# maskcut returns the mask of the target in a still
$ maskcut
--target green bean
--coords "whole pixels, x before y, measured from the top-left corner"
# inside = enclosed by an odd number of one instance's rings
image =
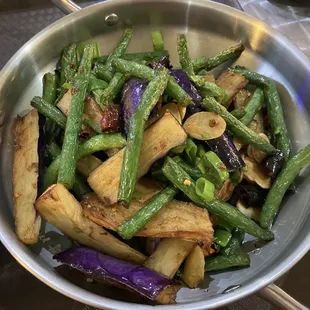
[[[239,108],[234,110],[230,112],[234,117],[240,120],[241,118],[245,116],[246,112],[245,107],[241,107]]]
[[[258,135],[253,131],[247,127],[237,119],[215,100],[211,97],[206,97],[202,103],[202,107],[206,110],[210,112],[214,112],[223,117],[226,122],[228,128],[235,136],[239,138],[245,143],[254,145],[258,149],[268,154],[272,153],[275,149],[273,146],[262,137]]]
[[[41,98],[41,97],[36,96],[31,100],[31,105],[40,113],[49,118],[54,122],[61,128],[65,128],[66,124],[66,117],[58,108],[53,105],[48,103]]]
[[[233,233],[231,238],[227,246],[223,247],[220,249],[220,253],[226,256],[229,256],[235,254],[240,254],[244,253],[244,251],[241,245],[242,241],[244,237],[244,233],[243,232],[239,230],[235,230]]]
[[[193,82],[198,86],[201,93],[203,97],[207,96],[207,95],[216,97],[220,101],[222,101],[225,95],[224,90],[219,87],[215,84],[207,81],[201,76],[196,76],[194,70],[192,62],[189,54],[186,37],[184,34],[178,35],[177,43],[177,47],[179,56],[179,60],[182,68],[188,75]]]
[[[71,82],[73,79],[78,65],[77,56],[77,46],[76,44],[72,44],[67,47],[64,50],[63,54],[61,58],[61,71],[60,84],[62,85],[67,82]]]
[[[300,150],[297,154],[288,161],[286,165],[277,177],[270,190],[269,191],[261,212],[259,220],[261,227],[265,228],[269,227],[272,223],[280,207],[280,205],[285,194],[285,193],[299,173],[306,165],[310,164],[310,144],[304,148]]]
[[[160,51],[164,50],[164,44],[161,32],[159,31],[154,31],[152,32],[152,36],[153,46],[155,51]]]
[[[109,55],[105,63],[103,73],[103,79],[104,79],[108,82],[110,82],[114,75],[114,69],[112,65],[114,59],[116,59],[122,56],[125,52],[130,41],[132,37],[133,32],[132,29],[126,29],[123,34],[122,38],[120,42],[113,52]]]
[[[81,127],[82,123],[82,119],[84,108],[84,99],[86,95],[87,88],[89,79],[89,75],[78,74],[80,75],[75,78],[73,95],[72,96],[64,136],[63,144],[62,148],[61,159],[58,176],[58,182],[64,184],[68,189],[72,188],[74,180],[75,170],[77,159],[78,140]]]
[[[106,89],[108,87],[108,83],[101,79],[96,78],[92,73],[90,76],[88,88],[88,92],[90,93],[98,89]]]
[[[174,161],[178,163],[180,167],[194,179],[196,180],[202,177],[204,177],[204,175],[199,169],[199,168],[188,164],[180,157],[179,156],[175,156],[173,159]]]
[[[177,48],[179,57],[179,61],[183,70],[184,71],[190,76],[194,76],[195,74],[192,63],[189,53],[188,48],[186,37],[184,34],[180,34],[177,39]]]
[[[57,96],[58,80],[58,76],[55,74],[50,73],[46,73],[43,78],[43,99],[44,101],[51,105],[55,105],[55,103]],[[47,142],[51,141],[55,138],[54,137],[58,135],[60,130],[54,122],[49,118],[47,118],[45,122],[45,138]]]
[[[58,145],[54,142],[51,142],[47,147],[47,152],[51,160],[53,160],[58,156],[61,154],[61,150]]]
[[[121,59],[115,59],[113,63],[117,70],[123,73],[134,76],[151,81],[155,75],[155,71],[147,66],[132,62]],[[180,87],[172,76],[169,76],[166,92],[169,96],[173,97],[177,102],[183,106],[186,106],[193,103],[191,97]]]
[[[158,213],[160,209],[166,205],[170,201],[171,201],[178,191],[175,187],[171,186],[166,188],[152,198],[152,200],[141,209],[136,212],[134,216],[130,219],[122,223],[117,229],[118,233],[122,236],[122,238],[126,240],[130,239],[135,236],[135,234],[139,231]]]
[[[236,68],[230,69],[230,70],[238,74],[240,74],[244,76],[249,82],[249,83],[254,85],[263,87],[267,85],[268,83],[268,78],[258,73],[248,70],[243,67],[239,66],[234,67]]]
[[[258,111],[260,111],[263,105],[264,101],[264,93],[262,89],[258,87],[253,94],[250,100],[246,106],[245,109],[245,114],[240,120],[245,126],[249,126]]]
[[[167,157],[167,159],[162,169],[164,174],[170,182],[182,191],[196,204],[201,207],[206,209],[213,214],[218,216],[234,227],[237,227],[254,236],[264,240],[273,240],[273,233],[258,226],[255,222],[248,218],[244,215],[237,209],[230,205],[222,201],[215,199],[211,201],[206,201],[197,195],[195,188],[196,188],[196,183],[178,164],[174,162],[171,158]]]
[[[113,103],[113,101],[118,94],[121,90],[125,82],[126,78],[127,77],[123,74],[119,72],[115,73],[108,86],[102,93],[99,102],[97,102],[103,110],[109,104]]]
[[[209,71],[218,66],[229,60],[239,56],[244,50],[244,46],[242,44],[238,44],[238,45],[226,49],[217,55],[213,57],[208,58],[206,57],[200,57],[193,61],[192,64],[195,72],[199,72],[200,70],[205,69]]]
[[[136,111],[131,118],[129,128],[127,144],[125,150],[122,165],[118,197],[118,201],[125,206],[129,205],[130,202],[134,193],[137,179],[137,174],[140,155],[143,139],[145,124],[152,110],[157,103],[160,97],[163,93],[167,85],[169,75],[169,71],[165,69],[161,71],[156,72],[155,77],[147,86]]]
[[[234,267],[246,267],[250,266],[250,259],[248,254],[244,253],[242,254],[234,254],[229,256],[219,255],[215,256],[207,257],[205,261],[205,272],[212,271],[219,271],[227,269]]]
[[[91,72],[92,64],[92,59],[94,58],[95,52],[95,48],[93,44],[85,44],[84,46],[83,53],[78,69],[78,71],[79,73],[88,74]]]
[[[129,53],[123,54],[120,58],[131,61],[139,62],[140,63],[144,61],[148,63],[155,61],[159,59],[164,56],[169,56],[169,52],[165,50],[159,50],[157,51],[146,52],[134,53]],[[95,63],[100,63],[104,64],[109,56],[102,56],[95,59],[94,60]]]
[[[76,197],[80,200],[82,200],[83,196],[88,193],[92,191],[91,190],[86,181],[81,176],[76,174],[75,177],[73,185],[72,190]]]
[[[98,134],[101,134],[102,132],[102,131],[99,125],[95,122],[89,119],[84,119],[83,122],[83,124],[90,128],[95,132]]]
[[[43,78],[43,96],[42,96],[45,101],[50,104],[54,104],[57,96],[58,78],[56,74],[48,73],[46,73]]]
[[[92,154],[96,152],[113,148],[121,148],[126,145],[126,141],[121,134],[115,133],[108,133],[106,134],[102,134],[92,137],[84,143],[79,145],[77,155],[77,160]],[[45,175],[44,187],[45,189],[49,186],[57,182],[57,178],[61,159],[61,156],[58,156],[50,165],[47,169]]]
[[[81,59],[85,48],[88,44],[88,46],[93,46],[94,52],[94,58],[98,58],[100,55],[99,47],[97,42],[92,43],[88,43],[82,42],[83,43],[79,43],[79,45],[77,47],[77,54],[79,59]]]
[[[291,152],[291,145],[283,115],[283,111],[279,95],[275,83],[269,79],[268,85],[264,87],[267,105],[267,111],[269,122],[271,127],[272,135],[276,148],[280,150],[283,154],[286,162],[290,158]]]

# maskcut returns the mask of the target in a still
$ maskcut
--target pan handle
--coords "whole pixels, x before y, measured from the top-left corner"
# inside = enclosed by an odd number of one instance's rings
[[[66,14],[68,14],[81,10],[81,7],[74,2],[70,0],[52,0],[56,6]]]
[[[258,292],[258,296],[269,302],[274,306],[279,309],[288,310],[308,310],[310,309],[300,303],[294,299],[280,288],[274,284],[270,284]]]

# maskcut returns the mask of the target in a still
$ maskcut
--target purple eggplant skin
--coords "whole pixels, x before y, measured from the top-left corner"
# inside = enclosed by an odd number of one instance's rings
[[[225,165],[228,171],[232,172],[238,169],[245,167],[245,164],[235,146],[226,133],[223,134],[223,135],[218,138],[209,140],[206,141],[207,144],[213,152],[215,152]]]
[[[263,163],[268,172],[268,175],[272,177],[273,179],[279,173],[283,166],[285,161],[283,153],[279,150],[275,150],[272,154],[265,159],[264,163]]]
[[[122,92],[122,97],[121,101],[122,107],[122,112],[124,124],[124,131],[126,135],[127,135],[129,127],[131,116],[135,113],[140,102],[143,94],[148,84],[146,80],[135,78],[131,78],[124,86]]]
[[[193,104],[189,105],[187,108],[187,116],[189,116],[198,112],[201,112],[202,110],[201,106],[202,98],[195,86],[191,83],[189,76],[182,70],[178,69],[174,69],[170,70],[170,75],[174,77],[179,86],[181,86],[186,93],[192,98],[193,102]]]
[[[111,283],[120,284],[124,286],[129,290],[133,290],[142,295],[154,301],[158,295],[167,287],[175,285],[177,282],[169,278],[146,267],[117,259],[88,248],[80,247],[78,248],[71,248],[60,253],[54,256],[54,259],[84,273],[89,277],[99,280],[107,281]]]

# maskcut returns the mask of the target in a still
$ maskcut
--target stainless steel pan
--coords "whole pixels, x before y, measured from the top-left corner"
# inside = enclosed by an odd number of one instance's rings
[[[0,194],[1,199],[0,218],[0,234],[1,240],[11,253],[22,265],[43,282],[60,292],[87,304],[106,309],[152,309],[151,306],[132,304],[103,297],[85,290],[66,280],[55,271],[51,253],[54,247],[58,248],[67,241],[65,237],[60,237],[60,244],[55,244],[55,239],[47,237],[54,229],[47,225],[47,235],[41,237],[41,242],[48,245],[49,251],[43,249],[39,251],[25,246],[18,241],[14,232],[12,205],[11,180],[12,142],[11,129],[12,119],[18,114],[29,108],[30,99],[41,92],[41,78],[45,72],[53,69],[62,49],[72,42],[84,40],[98,40],[103,53],[109,53],[119,39],[122,28],[132,24],[135,34],[129,48],[130,52],[151,50],[150,31],[156,28],[163,31],[166,45],[172,56],[172,61],[176,62],[176,34],[184,31],[188,36],[192,56],[213,55],[241,40],[246,44],[246,50],[238,62],[272,78],[278,82],[286,118],[295,150],[310,143],[310,124],[308,115],[310,108],[310,64],[307,58],[290,42],[282,35],[254,18],[236,10],[219,4],[202,0],[126,0],[110,1],[79,10],[78,6],[68,1],[57,0],[66,12],[76,11],[48,27],[33,38],[16,53],[0,73],[0,113],[1,123],[0,170],[1,175]],[[225,305],[265,287],[291,268],[310,249],[310,232],[309,201],[310,183],[301,176],[298,183],[298,192],[287,199],[273,229],[275,233],[275,240],[261,248],[253,250],[251,254],[251,268],[214,275],[208,289],[182,289],[178,295],[178,304],[163,307],[169,309],[209,309]],[[288,298],[278,298],[284,309],[307,309]],[[269,288],[260,292],[266,296],[279,295]],[[254,244],[249,240],[246,245]],[[303,175],[309,175],[306,170]]]

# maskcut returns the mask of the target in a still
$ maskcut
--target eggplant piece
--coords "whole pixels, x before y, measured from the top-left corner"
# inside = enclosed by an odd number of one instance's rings
[[[181,86],[185,91],[191,97],[193,101],[193,104],[189,105],[187,108],[187,112],[188,116],[198,112],[201,112],[202,110],[201,106],[202,98],[199,93],[195,86],[191,83],[190,79],[186,73],[182,70],[178,69],[172,69],[174,70],[170,70],[170,75],[174,77],[179,86]]]
[[[172,66],[170,62],[170,58],[169,55],[165,55],[163,56],[158,60],[151,63],[150,66],[151,67],[154,69],[158,69],[159,65],[160,66],[164,67],[168,69],[172,69]]]
[[[211,244],[213,237],[213,229],[207,210],[198,207],[192,203],[182,202],[183,201],[172,200],[165,205],[135,236],[165,238],[169,237],[180,238],[186,240],[202,240]],[[160,191],[155,187],[151,195],[141,196],[139,202],[135,197],[128,208],[122,208],[116,205],[108,206],[101,202],[95,194],[86,195],[81,202],[85,216],[102,227],[116,231],[119,225],[133,217],[137,211],[144,207],[151,197]]]
[[[205,271],[204,272],[205,261],[204,254],[200,246],[196,245],[195,247],[188,256],[185,261],[184,266],[184,270],[182,276],[182,280],[186,283],[188,287],[193,288],[197,287],[200,282],[204,279],[204,275]]]
[[[231,71],[225,71],[220,75],[216,81],[217,86],[218,86],[224,90],[226,94],[226,100],[225,107],[228,108],[236,94],[248,84],[248,80],[243,76],[239,74],[235,73]]]
[[[82,248],[72,248],[62,252],[54,256],[54,259],[84,273],[89,277],[99,281],[103,281],[132,290],[152,300],[161,301],[163,296],[159,297],[164,293],[167,288],[174,288],[173,298],[168,298],[169,303],[174,303],[177,291],[179,287],[176,281],[172,280],[165,276],[146,267],[117,259],[88,248],[80,247]],[[168,291],[171,295],[171,290]]]
[[[121,105],[117,104],[110,104],[104,109],[103,113],[103,117],[101,122],[101,126],[102,132],[117,132],[121,131]]]
[[[145,248],[146,246],[146,251],[147,255],[150,255],[155,251],[161,240],[161,238],[153,238],[151,237],[146,239],[146,243]]]
[[[141,100],[143,94],[148,84],[146,80],[135,78],[131,78],[124,86],[122,92],[122,97],[121,101],[123,109],[122,112],[124,124],[124,131],[127,136],[131,117],[136,111]]]
[[[145,266],[170,278],[173,278],[179,268],[184,260],[188,255],[192,251],[196,244],[196,242],[193,242],[175,238],[164,238],[160,243],[152,255],[145,261],[144,266]]]
[[[216,190],[215,194],[216,198],[221,200],[226,201],[230,199],[233,194],[235,187],[235,186],[231,180],[229,179],[227,179],[219,190]]]
[[[38,150],[41,148],[39,134],[39,116],[37,110],[33,110],[22,118],[17,118],[14,123],[15,150],[13,162],[13,196],[16,234],[21,241],[26,244],[35,244],[38,240],[41,223],[41,218],[37,213],[34,205],[38,192],[39,170],[39,157]]]
[[[237,186],[234,191],[234,195],[247,206],[252,207],[262,207],[264,203],[268,191],[263,189],[258,186],[254,184],[250,184],[246,182],[243,182]]]
[[[102,163],[102,161],[98,158],[92,155],[91,155],[84,157],[77,161],[77,171],[83,176],[87,178],[89,177],[90,173],[100,166]]]
[[[91,247],[112,256],[122,259],[139,263],[143,263],[146,258],[143,254],[130,247],[115,237],[98,225],[94,223],[84,216],[83,215],[83,210],[80,204],[76,199],[62,184],[58,183],[51,186],[39,197],[35,204],[36,209],[38,210],[42,217],[72,239],[83,245]]]
[[[284,156],[282,152],[279,150],[275,150],[270,156],[266,158],[266,159],[263,163],[264,166],[268,172],[268,175],[274,178],[281,170],[285,162]]]
[[[232,172],[238,169],[245,167],[245,164],[240,155],[234,144],[231,142],[226,132],[223,135],[215,139],[210,140],[206,141],[207,145],[209,146],[211,150],[215,152],[221,160],[222,160],[229,172]]]
[[[146,174],[150,168],[152,164],[160,158],[165,156],[173,147],[181,145],[186,142],[187,136],[183,129],[176,119],[170,114],[170,113],[166,113],[161,119],[146,130],[144,134],[144,139],[141,151],[138,172],[138,178],[139,178]],[[91,187],[103,202],[108,205],[111,205],[117,202],[117,198],[119,187],[121,169],[124,153],[124,148],[115,155],[111,157],[90,174],[88,181]]]

